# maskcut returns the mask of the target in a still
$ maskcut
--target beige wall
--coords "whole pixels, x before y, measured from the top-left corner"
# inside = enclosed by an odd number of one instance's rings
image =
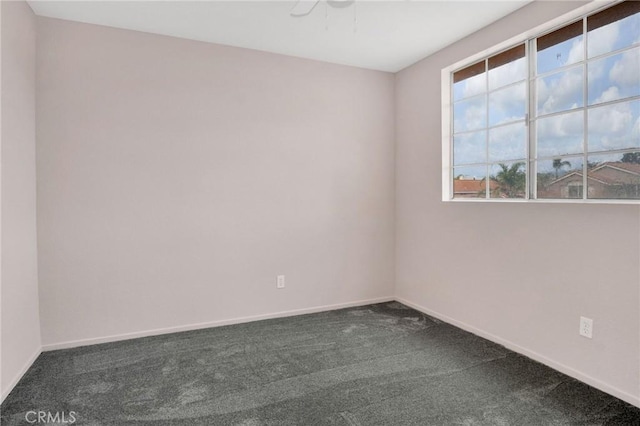
[[[389,74],[241,49],[39,17],[37,80],[38,100],[38,210],[40,286],[43,345],[55,345],[168,328],[391,297],[394,278],[394,76]],[[286,274],[287,289],[276,290],[277,274]]]
[[[4,2],[0,3],[1,17],[1,117],[1,188],[2,196],[1,219],[1,259],[2,263],[1,282],[1,391],[3,400],[8,393],[40,352],[40,332],[39,327],[36,222],[35,117],[35,75],[36,17],[25,2]]]
[[[639,405],[640,323],[639,265],[640,249],[639,207],[630,205],[509,204],[441,203],[441,69],[572,9],[581,3],[536,2],[429,57],[396,75],[397,126],[396,179],[397,268],[396,295],[414,305],[499,342],[573,375]],[[577,335],[580,315],[594,318],[594,338],[589,340]]]

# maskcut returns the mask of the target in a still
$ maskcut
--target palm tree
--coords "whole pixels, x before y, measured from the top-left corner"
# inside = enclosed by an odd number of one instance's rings
[[[570,167],[571,163],[568,161],[563,161],[562,159],[558,158],[553,160],[553,167],[555,170],[555,176],[557,180],[559,176],[559,171],[565,166]]]
[[[511,166],[503,164],[497,164],[501,169],[495,176],[491,176],[491,180],[496,183],[496,192],[502,196],[509,198],[515,198],[524,196],[526,184],[526,172],[520,169],[526,164],[523,162],[513,163]]]

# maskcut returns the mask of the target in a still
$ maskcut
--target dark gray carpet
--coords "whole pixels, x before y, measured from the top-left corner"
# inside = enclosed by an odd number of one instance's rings
[[[43,353],[1,406],[3,425],[26,425],[25,413],[31,410],[74,413],[78,424],[93,425],[446,425],[640,425],[640,410],[615,398],[495,344],[394,302],[308,315],[243,324]]]

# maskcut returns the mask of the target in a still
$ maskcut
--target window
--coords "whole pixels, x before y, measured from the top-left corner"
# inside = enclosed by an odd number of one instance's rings
[[[582,182],[572,182],[567,185],[568,193],[568,198],[576,199],[580,199],[583,198],[583,186]]]
[[[531,37],[495,53],[457,68],[444,70],[449,95],[442,103],[450,108],[442,128],[447,134],[443,142],[443,166],[448,184],[444,184],[445,199],[595,200],[640,200],[640,33],[640,1],[626,1],[590,14],[552,31]]]
[[[527,67],[524,43],[513,48],[453,73],[453,154],[454,198],[458,188],[469,187],[468,180],[478,181],[476,193],[465,196],[492,198],[526,198],[526,160],[527,156],[526,113]]]

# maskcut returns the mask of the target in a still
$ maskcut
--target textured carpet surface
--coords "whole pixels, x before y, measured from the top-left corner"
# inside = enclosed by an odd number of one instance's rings
[[[321,313],[125,341],[43,353],[1,406],[2,425],[28,425],[24,415],[33,410],[69,415],[72,410],[77,424],[90,425],[425,425],[640,425],[639,409],[493,343],[394,302]]]

